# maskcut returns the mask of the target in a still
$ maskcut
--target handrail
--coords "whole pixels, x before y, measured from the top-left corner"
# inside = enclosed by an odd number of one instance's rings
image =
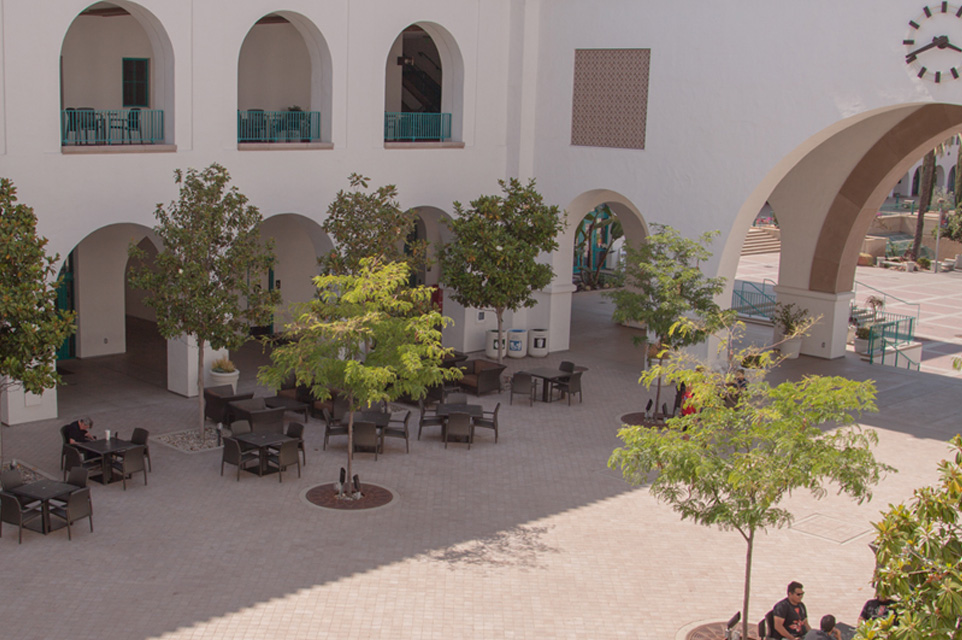
[[[913,369],[920,372],[920,363],[915,361],[898,348],[899,345],[890,343],[884,336],[880,336],[881,344],[882,348],[879,353],[881,354],[881,364],[885,364],[886,355],[890,355],[894,357],[894,363],[887,366],[892,366],[899,368],[899,360],[904,359],[907,364],[906,369]],[[869,358],[871,364],[874,364],[874,357],[875,353],[871,346],[871,339],[870,337]]]
[[[421,141],[425,140],[438,141],[446,141],[451,139],[451,131],[452,113],[412,113],[384,112],[384,141]]]
[[[854,283],[853,293],[857,296],[857,291],[858,287],[863,287],[871,290],[876,293],[881,294],[883,298],[883,307],[888,307],[888,299],[890,298],[903,305],[909,307],[915,307],[915,312],[914,316],[917,323],[920,317],[920,304],[907,301],[885,292],[870,285],[855,280]]]
[[[61,146],[88,145],[161,144],[165,141],[164,124],[164,111],[157,109],[136,108],[108,109],[79,108],[67,107],[61,111]]]
[[[752,281],[737,280],[732,293],[732,308],[743,309],[746,315],[765,318],[770,320],[776,303],[775,298],[768,292],[764,286]]]
[[[319,111],[265,111],[257,109],[237,110],[237,138],[239,143],[313,142],[321,139],[321,115]]]

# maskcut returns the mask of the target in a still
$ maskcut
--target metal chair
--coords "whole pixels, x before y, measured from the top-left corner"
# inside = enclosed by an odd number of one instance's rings
[[[223,446],[221,470],[221,476],[223,476],[224,468],[224,463],[237,465],[237,481],[239,481],[241,469],[250,466],[252,462],[259,466],[259,454],[255,451],[242,451],[239,441],[232,437],[223,437]]]
[[[144,451],[147,461],[149,470],[152,472],[152,465],[150,453],[150,449],[148,441],[149,437],[149,432],[145,429],[137,427],[139,428],[134,428],[131,438],[131,442],[135,444],[144,446]]]
[[[422,431],[424,427],[440,427],[443,429],[445,422],[443,417],[439,416],[433,411],[430,414],[423,399],[418,401],[420,412],[419,421],[418,440],[420,440]]]
[[[509,400],[509,404],[513,404],[513,396],[516,394],[523,396],[527,396],[532,406],[534,401],[535,391],[535,387],[533,379],[531,375],[521,372],[514,374],[511,380],[511,384]]]
[[[68,540],[72,540],[72,532],[71,525],[78,520],[85,518],[89,519],[90,528],[91,534],[93,531],[92,514],[92,505],[89,488],[85,487],[72,491],[69,495],[66,502],[63,506],[59,506],[51,505],[49,512],[51,516],[57,517],[62,519],[66,522],[68,533]]]
[[[393,419],[389,421],[388,425],[382,428],[380,445],[382,450],[384,449],[384,438],[389,437],[401,438],[405,439],[406,448],[406,452],[409,453],[409,430],[408,425],[411,415],[411,411],[407,411],[402,421]]]
[[[474,418],[473,425],[475,428],[480,427],[494,430],[495,438],[495,442],[498,443],[498,415],[500,407],[500,401],[492,412],[482,412],[482,417],[478,418]]]
[[[375,461],[378,459],[378,451],[380,443],[380,439],[377,433],[377,428],[374,423],[361,421],[353,424],[353,449],[351,453],[352,459],[354,453],[360,449],[374,449]]]
[[[295,422],[291,422],[288,426],[286,434],[288,437],[295,438],[297,442],[297,448],[303,456],[303,462],[306,467],[306,452],[303,438],[304,428],[303,424]]]
[[[452,437],[467,438],[468,447],[469,451],[473,440],[474,432],[472,420],[469,414],[461,412],[454,412],[449,415],[444,433],[445,450]]]
[[[15,495],[0,490],[0,537],[2,537],[2,523],[12,524],[18,526],[19,532],[19,543],[22,544],[22,534],[24,525],[43,516],[40,507],[24,507]]]
[[[134,473],[142,471],[144,476],[145,486],[147,485],[147,471],[145,461],[145,450],[144,446],[137,446],[124,452],[119,457],[114,459],[111,465],[113,470],[119,471],[122,477],[123,487],[126,491],[126,479]]]
[[[301,478],[301,472],[300,457],[298,453],[298,441],[291,440],[282,443],[275,454],[269,455],[267,462],[269,467],[272,466],[277,469],[278,473],[279,482],[282,482],[282,474],[289,466],[296,465],[298,472],[298,477]]]

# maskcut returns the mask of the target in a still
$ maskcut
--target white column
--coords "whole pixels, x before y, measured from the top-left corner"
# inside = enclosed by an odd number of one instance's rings
[[[811,317],[822,316],[802,341],[801,354],[828,359],[843,357],[845,353],[850,308],[854,295],[853,291],[833,294],[813,291],[780,285],[774,288],[779,303],[793,303],[807,310]]]
[[[58,417],[57,392],[56,388],[44,390],[40,396],[26,391],[18,384],[14,384],[0,392],[0,422],[9,425],[20,424],[39,420],[52,419]]]
[[[167,377],[168,390],[186,397],[197,397],[197,362],[198,350],[196,338],[192,335],[178,337],[167,341],[167,362],[168,366]],[[205,349],[205,386],[211,386],[210,371],[211,363],[218,358],[229,356],[228,349],[214,350],[208,344]]]

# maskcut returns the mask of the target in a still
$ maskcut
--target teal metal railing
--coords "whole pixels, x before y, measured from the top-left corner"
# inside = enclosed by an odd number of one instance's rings
[[[237,112],[237,128],[238,142],[263,142],[267,143],[290,142],[309,142],[321,140],[320,111],[267,111],[255,109]]]
[[[906,342],[898,339],[890,341],[883,328],[877,335],[873,328],[869,341],[869,360],[872,365],[878,362],[886,365],[920,371],[920,364],[907,355],[900,347],[905,346]]]
[[[398,113],[386,112],[384,123],[384,141],[443,141],[450,140],[452,115],[448,113]]]
[[[765,282],[761,283],[749,281],[736,280],[733,290],[732,299],[732,308],[736,310],[743,315],[765,318],[770,320],[775,309],[776,299],[773,289]]]
[[[61,111],[61,137],[63,146],[86,145],[159,144],[164,142],[164,110],[134,108],[107,110],[97,110],[90,108],[66,108]]]
[[[882,362],[888,357],[899,357],[894,355],[900,347],[907,345],[914,340],[914,331],[916,319],[914,317],[897,314],[884,312],[876,314],[874,324],[870,325],[870,333],[868,341],[868,353],[870,363]],[[902,359],[910,360],[907,355],[901,354]]]
[[[920,315],[920,304],[907,301],[866,284],[855,280],[853,291],[857,300],[861,294],[860,289],[863,290],[867,289],[879,295],[883,302],[882,308],[890,308],[891,306],[902,307],[908,309],[915,319],[916,325],[919,321]],[[869,317],[871,316],[871,309],[853,304],[852,310],[859,310],[860,314],[868,313]]]

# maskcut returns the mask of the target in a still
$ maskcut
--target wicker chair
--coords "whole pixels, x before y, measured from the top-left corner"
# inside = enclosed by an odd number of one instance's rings
[[[241,469],[251,466],[255,465],[259,466],[259,454],[255,451],[242,451],[241,447],[241,443],[232,437],[225,437],[223,440],[223,446],[221,470],[222,477],[225,463],[237,466],[237,481],[239,481]]]
[[[527,397],[533,407],[535,392],[535,385],[532,376],[523,372],[519,372],[514,374],[511,381],[511,386],[509,400],[509,404],[513,404],[513,396],[517,394],[523,397]]]
[[[149,437],[149,432],[145,429],[137,427],[139,428],[134,428],[131,438],[131,442],[135,444],[144,446],[144,452],[148,464],[148,468],[152,473],[152,463],[150,453],[150,449],[148,441]]]
[[[389,421],[388,425],[382,428],[381,439],[380,445],[382,450],[384,449],[384,441],[385,437],[404,438],[406,446],[406,452],[410,453],[409,444],[409,420],[411,416],[411,411],[407,411],[402,421],[393,419]]]
[[[353,459],[353,454],[360,449],[373,449],[376,461],[378,457],[378,451],[380,443],[380,439],[377,433],[377,429],[375,423],[360,421],[353,424],[353,450],[351,454]]]
[[[474,419],[473,424],[475,428],[479,427],[484,428],[493,429],[495,436],[495,442],[498,443],[498,415],[500,407],[500,403],[497,404],[493,412],[483,412],[482,417]]]
[[[298,472],[298,477],[301,478],[301,471],[300,456],[298,452],[298,441],[292,440],[282,443],[275,453],[268,456],[268,467],[277,468],[279,481],[282,482],[282,473],[290,466],[296,465]]]
[[[445,450],[452,437],[466,437],[469,451],[473,441],[474,431],[472,421],[469,414],[461,412],[456,412],[449,414],[444,434]]]
[[[38,518],[42,518],[42,512],[39,507],[24,507],[15,495],[4,492],[0,492],[0,536],[2,536],[2,523],[12,524],[18,526],[19,532],[19,543],[22,543],[22,534],[24,525]]]
[[[64,469],[64,480],[66,481],[68,475],[72,469],[79,467],[86,469],[91,474],[101,474],[104,478],[108,477],[103,465],[103,456],[98,456],[85,459],[79,450],[72,446],[67,446]]]
[[[145,487],[147,484],[147,470],[145,462],[145,447],[141,445],[127,450],[120,456],[112,461],[112,469],[118,471],[121,476],[124,490],[126,490],[126,479],[137,472],[143,472]]]
[[[72,532],[71,525],[78,520],[85,518],[89,519],[90,528],[91,534],[93,531],[92,514],[92,504],[90,494],[90,488],[85,487],[72,491],[69,495],[65,504],[62,506],[51,505],[49,512],[51,516],[61,518],[66,522],[68,533],[68,540],[72,540]]]
[[[336,420],[328,410],[325,407],[322,411],[325,422],[325,429],[323,445],[323,450],[326,450],[330,436],[348,436],[348,429],[346,425],[341,424],[339,420]]]
[[[288,425],[286,436],[297,439],[297,448],[303,456],[303,463],[306,467],[306,451],[303,438],[304,426],[302,423],[293,422]]]
[[[24,484],[20,471],[14,468],[5,469],[0,472],[0,485],[3,491],[10,492]],[[16,498],[23,507],[39,501],[22,496],[16,496]]]
[[[70,448],[69,440],[67,435],[67,431],[70,425],[65,425],[60,428],[60,433],[62,440],[61,460],[60,465],[60,469],[63,470],[65,465],[66,457],[66,452],[69,446]]]
[[[571,403],[571,398],[573,394],[577,393],[579,397],[579,404],[583,400],[582,396],[581,377],[583,372],[575,372],[566,380],[562,380],[554,383],[554,387],[560,391],[562,397],[567,395],[569,407]]]
[[[420,440],[422,431],[424,427],[440,427],[443,429],[445,423],[443,417],[437,415],[433,411],[429,412],[424,401],[425,400],[419,400],[419,406],[420,412],[419,421],[418,440]]]

